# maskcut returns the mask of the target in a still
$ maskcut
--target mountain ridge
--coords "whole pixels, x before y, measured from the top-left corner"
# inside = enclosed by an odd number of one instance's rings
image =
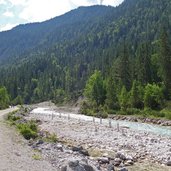
[[[67,13],[62,15],[43,22],[31,23],[20,25],[15,27],[11,30],[3,32],[0,32],[0,38],[1,36],[0,43],[0,58],[9,57],[14,54],[18,55],[18,53],[21,54],[20,51],[30,50],[35,47],[39,45],[48,35],[56,29],[63,29],[60,27],[66,27],[64,26],[72,25],[75,23],[79,22],[83,19],[84,22],[91,20],[92,17],[97,18],[105,14],[109,10],[114,8],[115,7],[110,7],[95,5],[97,6],[85,7],[80,7]],[[19,44],[19,47],[16,47],[15,48],[16,42]],[[11,49],[10,49],[6,47],[11,47],[13,52],[9,52],[11,51]],[[16,49],[17,48],[17,52],[14,52]],[[104,10],[102,13],[100,11]],[[6,45],[3,44],[6,43]],[[26,47],[23,46],[25,45]]]
[[[0,51],[1,57],[0,78],[1,76],[0,85],[4,85],[10,93],[12,100],[20,96],[26,103],[56,98],[55,94],[59,92],[68,98],[75,97],[82,94],[87,80],[95,70],[100,70],[105,81],[111,77],[115,78],[118,86],[120,81],[122,72],[127,73],[120,70],[124,68],[120,67],[124,54],[127,53],[128,59],[129,67],[125,66],[129,71],[129,75],[123,77],[125,82],[128,81],[127,90],[132,86],[134,80],[139,80],[143,85],[149,83],[160,83],[162,80],[159,58],[161,57],[160,50],[162,26],[166,26],[167,37],[170,37],[171,16],[169,12],[171,8],[171,1],[153,0],[125,0],[121,5],[115,8],[103,6],[83,7],[68,13],[62,17],[56,17],[61,21],[55,26],[56,19],[51,19],[48,23],[44,22],[43,25],[39,23],[34,29],[29,29],[34,25],[27,25],[17,28],[18,35],[12,34],[17,30],[15,29],[9,32],[10,39],[4,36],[9,46],[5,45],[0,32]],[[27,30],[27,36],[23,30],[24,26]],[[139,64],[144,62],[144,66]],[[18,42],[14,37],[17,36]],[[9,55],[8,59],[5,54]],[[66,19],[62,20],[64,16]],[[142,72],[139,71],[141,67]]]

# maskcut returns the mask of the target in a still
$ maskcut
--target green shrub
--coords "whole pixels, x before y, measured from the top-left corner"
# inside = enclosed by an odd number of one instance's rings
[[[133,108],[129,108],[126,110],[126,114],[129,115],[137,115],[141,114],[141,110],[139,109]]]
[[[164,114],[165,118],[171,120],[171,110],[165,109],[164,109],[160,112]]]
[[[15,112],[12,112],[7,115],[7,120],[11,123],[9,124],[15,125],[15,123],[16,121],[21,119],[21,117],[17,116],[15,116]]]
[[[130,106],[133,108],[143,109],[144,104],[143,103],[144,89],[139,82],[135,81],[134,80],[133,85],[129,94],[130,96],[129,98]]]
[[[52,143],[56,143],[58,140],[58,139],[55,133],[51,134],[48,133],[46,136],[46,138],[44,138],[44,141]]]
[[[148,117],[153,117],[158,118],[165,117],[165,114],[162,112],[150,109],[151,108],[146,108],[143,112],[143,116]]]
[[[162,87],[161,89],[158,85],[154,84],[147,84],[147,86],[145,88],[144,100],[144,104],[146,108],[157,109],[161,109],[161,108],[163,105],[164,99]]]
[[[88,116],[92,116],[97,117],[107,118],[108,116],[107,112],[104,110],[104,107],[100,105],[101,106],[96,106],[98,105],[94,102],[83,101],[81,105],[80,110],[79,112]]]
[[[28,122],[30,123],[25,123],[17,124],[17,127],[19,131],[24,137],[24,138],[28,140],[32,138],[34,139],[38,136],[37,133],[37,129],[38,131],[37,126],[34,122],[33,124],[33,121]]]

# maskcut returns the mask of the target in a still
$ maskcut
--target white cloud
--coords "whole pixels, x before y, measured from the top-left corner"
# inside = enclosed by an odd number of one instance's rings
[[[100,3],[100,0],[14,0],[16,1],[15,3],[22,3],[26,6],[20,14],[19,17],[28,21],[28,22],[32,22],[43,21],[59,15],[63,14],[68,11],[75,7],[82,6],[88,6],[98,4]],[[111,5],[115,6],[121,3],[124,0],[104,0],[103,3],[105,5]],[[13,0],[9,0],[12,2]],[[25,1],[25,3],[23,2]]]
[[[18,23],[14,24],[7,24],[4,26],[0,28],[0,31],[4,31],[9,30],[18,25]]]
[[[0,5],[3,4],[7,5],[6,10],[7,10],[5,13],[1,14],[0,13],[1,17],[13,17],[15,21],[15,17],[17,18],[17,22],[19,23],[34,22],[39,22],[58,16],[67,12],[74,8],[81,6],[88,6],[92,5],[99,4],[102,0],[0,0]],[[115,6],[120,4],[124,0],[103,0],[103,6],[104,5],[108,5]],[[6,25],[0,23],[1,24],[0,29],[1,31],[10,29],[18,24],[13,24],[9,22],[6,19]],[[18,11],[15,9],[22,9],[22,11],[17,14],[16,13],[14,17],[14,11]]]
[[[7,12],[3,13],[3,16],[10,17],[14,17],[14,16],[13,12],[5,11]]]
[[[6,3],[6,1],[4,0],[0,0],[0,5],[5,5]]]
[[[26,4],[27,0],[8,0],[11,4],[15,6],[19,5],[23,5],[24,6]],[[36,1],[37,0],[35,0],[35,1]]]
[[[103,3],[103,5],[106,5],[117,6],[123,2],[123,0],[104,0]]]
[[[62,14],[70,10],[71,8],[70,3],[69,5],[68,0],[34,0],[28,0],[27,4],[26,2],[26,7],[24,9],[20,14],[19,17],[28,21],[31,22],[43,21],[51,18]]]
[[[96,4],[96,1],[91,1],[91,2],[87,0],[80,0],[82,1],[78,0],[70,0],[70,2],[72,2],[75,6],[79,7],[77,6],[88,6]]]

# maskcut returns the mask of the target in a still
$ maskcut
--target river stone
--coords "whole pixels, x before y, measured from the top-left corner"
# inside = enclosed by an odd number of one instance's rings
[[[41,139],[39,139],[36,143],[36,145],[40,145],[44,143],[45,142]]]
[[[127,166],[130,166],[134,164],[132,160],[129,160],[124,163],[126,167]]]
[[[113,164],[109,164],[107,168],[107,171],[115,171],[114,166]]]
[[[114,166],[119,166],[121,164],[122,160],[119,158],[115,158],[113,162]]]
[[[63,146],[61,144],[57,144],[56,148],[62,152],[63,152]]]
[[[85,156],[89,156],[89,154],[87,150],[83,149],[84,150],[79,151],[79,153],[85,155]]]
[[[71,160],[73,161],[68,161],[66,165],[62,167],[61,166],[61,171],[97,171],[97,169],[92,166],[87,164],[86,161],[85,161]]]
[[[171,160],[169,161],[167,161],[166,165],[169,166],[171,166]]]
[[[74,151],[80,152],[82,149],[83,151],[83,147],[81,146],[75,147],[77,146],[73,146],[71,150]]]
[[[61,166],[61,171],[67,171],[67,166],[63,166],[62,168]]]
[[[122,168],[118,171],[128,171],[128,169],[124,168]]]
[[[74,161],[69,161],[68,164],[69,167],[74,167],[78,166],[79,162],[78,160],[72,160]]]
[[[133,162],[133,157],[129,155],[127,157],[126,155],[126,160],[132,160]]]
[[[99,163],[104,164],[109,163],[109,159],[106,157],[100,157],[97,159]]]
[[[114,157],[119,158],[122,160],[126,160],[126,156],[122,153],[121,152],[117,152],[116,156]]]

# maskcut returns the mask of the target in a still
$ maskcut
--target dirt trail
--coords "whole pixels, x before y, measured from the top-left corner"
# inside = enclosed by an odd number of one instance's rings
[[[42,155],[37,153],[39,152],[34,152],[26,143],[26,142],[21,136],[16,133],[15,129],[9,126],[5,123],[4,122],[4,115],[17,109],[17,107],[13,108],[12,108],[4,110],[0,110],[0,170],[3,171],[51,171],[57,170],[51,166],[51,164],[46,161],[42,160],[44,159],[39,160],[35,160],[33,156],[35,155],[33,154],[40,155]]]

